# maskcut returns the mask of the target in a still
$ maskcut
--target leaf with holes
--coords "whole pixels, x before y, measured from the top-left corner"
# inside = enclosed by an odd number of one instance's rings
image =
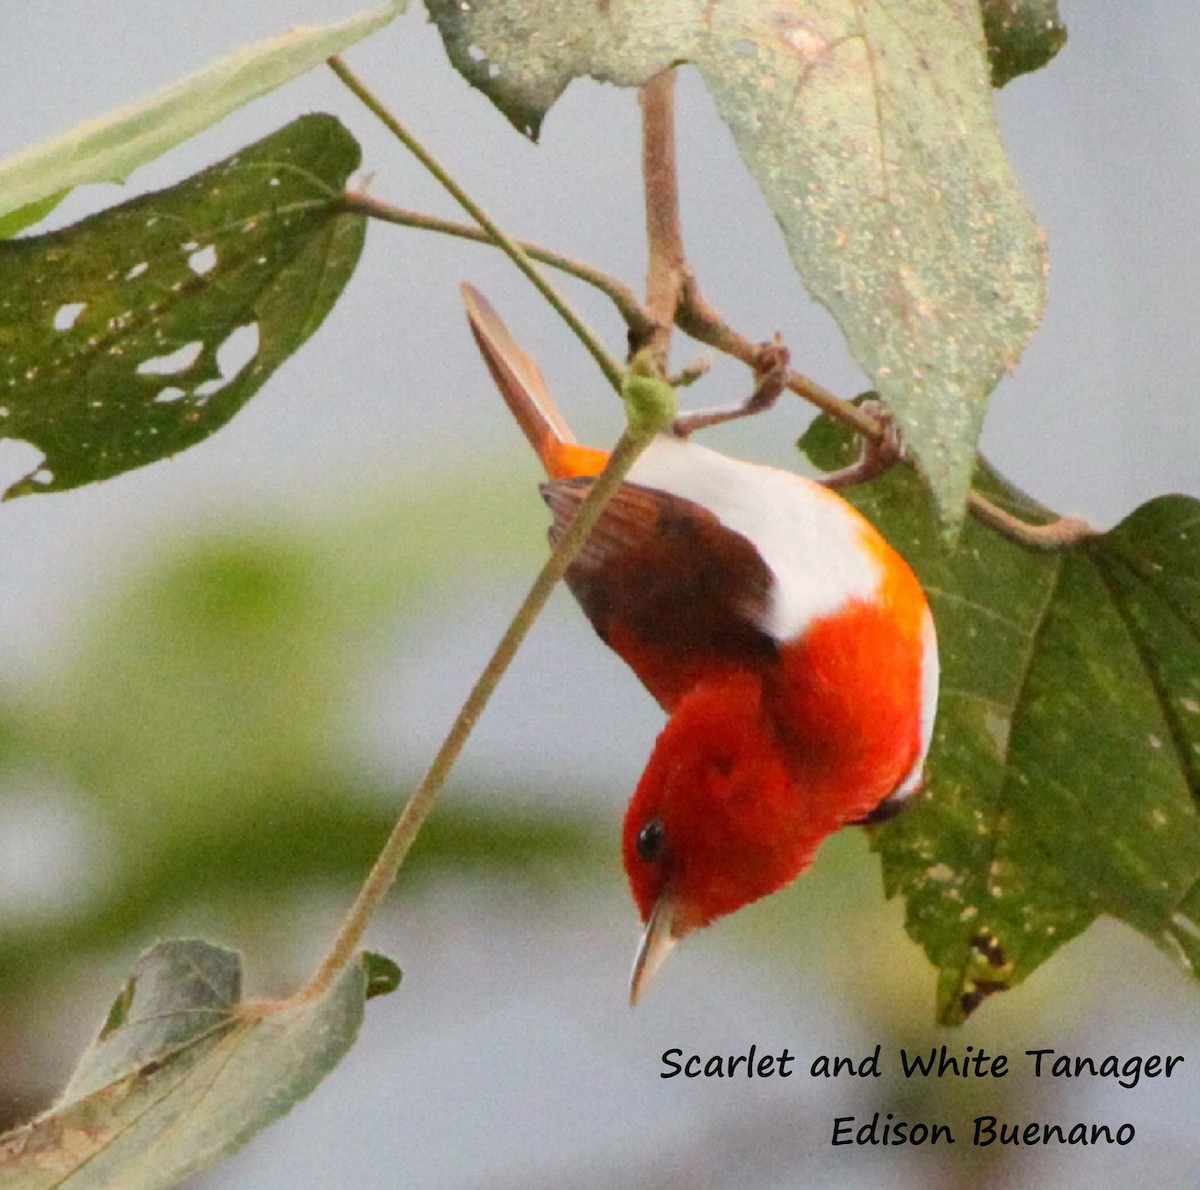
[[[112,1007],[95,1043],[85,1054],[61,1100],[48,1114],[0,1139],[0,1190],[41,1190],[59,1186],[77,1190],[118,1186],[126,1190],[170,1186],[236,1149],[308,1095],[349,1049],[361,1025],[365,997],[393,990],[400,975],[394,964],[378,956],[363,956],[344,970],[325,993],[305,1002],[246,1002],[241,999],[241,965],[237,955],[198,940],[163,942],[145,954]]]
[[[160,92],[84,124],[56,138],[0,162],[0,238],[40,220],[68,190],[80,184],[123,181],[131,172],[246,104],[322,64],[327,59],[389,23],[405,6],[394,2],[326,26],[294,29],[277,37],[244,48],[196,72]]]
[[[165,458],[199,442],[227,422],[322,322],[356,267],[364,237],[364,220],[338,209],[345,181],[361,160],[358,145],[335,117],[316,114],[299,119],[271,136],[167,190],[148,194],[47,235],[0,242],[0,432],[44,451],[44,465],[10,487],[5,497],[68,489]]]
[[[1060,553],[1032,552],[971,520],[954,552],[939,546],[937,521],[912,473],[896,467],[884,477],[847,493],[914,565],[929,594],[938,628],[943,684],[926,794],[911,809],[875,833],[887,892],[906,897],[908,930],[939,969],[939,1017],[961,1022],[987,994],[1015,985],[1102,913],[1138,928],[1191,971],[1200,972],[1200,503],[1186,496],[1165,496],[1143,505],[1113,530]],[[1000,504],[1028,521],[1053,519],[981,466],[975,481]],[[818,467],[835,466],[846,437],[822,419],[801,443]]]
[[[697,67],[785,236],[793,263],[810,292],[833,313],[855,356],[900,422],[930,484],[946,526],[956,528],[962,516],[987,398],[1004,371],[1015,363],[1041,316],[1045,283],[1045,248],[1036,222],[1022,199],[1001,145],[993,105],[978,0],[900,2],[731,0],[706,5],[690,0],[625,0],[617,5],[585,0],[494,0],[486,4],[427,0],[455,66],[521,129],[535,135],[546,112],[570,80],[583,75],[625,86],[640,84],[664,68],[684,61]]]

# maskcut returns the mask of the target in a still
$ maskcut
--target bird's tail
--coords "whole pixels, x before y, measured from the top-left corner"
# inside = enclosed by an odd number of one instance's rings
[[[462,292],[471,328],[491,375],[522,430],[538,455],[551,479],[599,474],[607,457],[605,452],[578,445],[548,390],[536,361],[517,343],[485,297],[469,284],[463,284]]]

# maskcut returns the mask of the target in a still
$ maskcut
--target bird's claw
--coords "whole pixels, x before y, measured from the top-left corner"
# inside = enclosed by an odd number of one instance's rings
[[[859,457],[852,465],[826,475],[821,478],[822,485],[832,488],[843,488],[870,481],[883,474],[897,462],[906,461],[907,457],[895,415],[880,401],[872,399],[863,402],[859,407],[875,419],[882,428],[882,436],[877,439],[863,437]]]
[[[760,344],[754,366],[755,388],[748,398],[738,403],[681,414],[675,418],[670,431],[675,437],[686,438],[697,430],[765,411],[775,404],[788,383],[790,354],[777,335],[774,341]]]

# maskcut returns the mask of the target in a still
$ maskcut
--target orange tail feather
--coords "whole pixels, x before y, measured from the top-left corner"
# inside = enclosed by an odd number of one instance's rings
[[[548,475],[555,479],[599,474],[607,458],[606,452],[578,445],[548,390],[536,361],[517,343],[485,297],[470,285],[463,283],[462,292],[473,334],[495,383],[528,440],[537,453]]]

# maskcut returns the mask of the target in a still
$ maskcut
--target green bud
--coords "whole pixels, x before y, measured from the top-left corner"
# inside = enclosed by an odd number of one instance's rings
[[[668,428],[678,413],[679,406],[676,390],[664,379],[651,351],[644,349],[635,355],[622,379],[622,397],[625,403],[629,432],[637,438],[647,438]]]

